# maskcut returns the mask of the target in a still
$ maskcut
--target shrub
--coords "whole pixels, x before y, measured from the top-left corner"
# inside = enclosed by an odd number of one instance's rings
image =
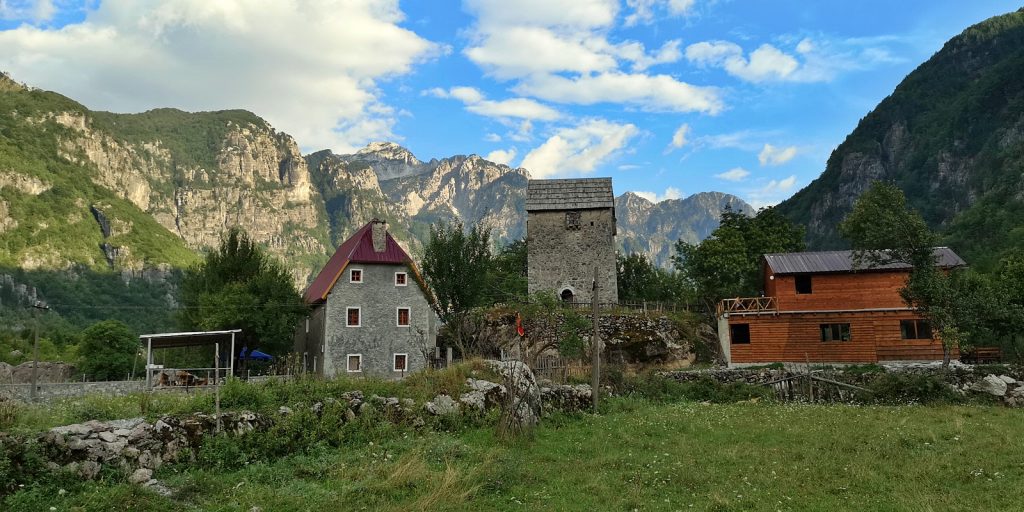
[[[939,376],[909,373],[882,373],[866,387],[871,391],[870,395],[861,397],[865,401],[879,403],[899,404],[914,403],[961,403],[966,399]]]
[[[125,323],[115,320],[109,320],[94,324],[82,332],[82,341],[79,351],[81,357],[80,370],[94,380],[117,380],[124,379],[132,370],[134,361],[140,346],[139,340]]]
[[[639,397],[658,402],[666,402],[684,400],[704,401],[716,403],[729,403],[754,399],[770,400],[774,397],[770,389],[739,382],[726,384],[721,383],[709,377],[702,377],[696,381],[686,382],[679,382],[653,372],[643,374],[633,377],[624,378],[620,392],[625,395]]]

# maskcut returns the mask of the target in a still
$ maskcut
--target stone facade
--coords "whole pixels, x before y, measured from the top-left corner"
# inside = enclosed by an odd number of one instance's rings
[[[604,303],[618,302],[617,287],[616,260],[614,237],[616,232],[614,208],[602,209],[529,211],[527,223],[528,269],[529,292],[552,291],[560,297],[568,291],[573,302],[586,302],[591,300],[594,268],[597,267],[600,290],[598,301]]]
[[[343,272],[323,306],[324,353],[322,371],[325,376],[346,375],[360,375],[387,378],[400,378],[405,374],[423,369],[426,365],[425,354],[432,353],[435,345],[434,314],[423,292],[408,267],[401,265],[353,263]],[[348,369],[348,357],[351,353],[361,355],[361,371],[351,373]],[[407,368],[405,372],[394,370],[394,354],[406,354]],[[349,308],[359,308],[359,327],[347,326]],[[398,326],[398,308],[409,308],[409,326]],[[407,273],[406,286],[397,286],[395,274],[401,272]],[[362,283],[351,283],[351,270],[359,270],[362,274]]]

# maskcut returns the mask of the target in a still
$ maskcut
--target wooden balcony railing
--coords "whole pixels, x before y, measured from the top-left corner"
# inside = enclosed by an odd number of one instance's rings
[[[717,309],[717,317],[727,313],[755,313],[776,312],[778,308],[774,297],[754,297],[750,298],[741,298],[725,299],[720,302]]]

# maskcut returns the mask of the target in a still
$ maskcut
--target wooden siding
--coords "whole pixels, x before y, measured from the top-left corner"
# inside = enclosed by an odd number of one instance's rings
[[[906,308],[899,291],[905,284],[909,273],[900,271],[823,274],[812,274],[812,294],[797,294],[795,286],[796,275],[776,275],[771,279],[770,269],[766,269],[767,276],[765,286],[766,295],[776,297],[778,311],[840,310]]]
[[[936,340],[901,340],[900,320],[921,318],[911,311],[897,312],[805,313],[793,314],[731,315],[728,319],[729,325],[749,323],[751,344],[730,344],[730,363],[806,362],[871,363],[887,360],[942,360],[942,344]],[[850,323],[850,341],[821,342],[820,324]]]

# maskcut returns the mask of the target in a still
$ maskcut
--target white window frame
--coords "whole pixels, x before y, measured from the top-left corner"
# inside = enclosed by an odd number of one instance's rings
[[[361,307],[346,307],[346,327],[361,327],[362,316],[361,313]],[[349,312],[352,310],[357,310],[359,317],[359,323],[355,325],[349,324]]]
[[[412,323],[411,307],[405,306],[396,307],[396,327],[407,328],[411,327]],[[409,323],[406,325],[401,325],[399,322],[399,312],[403,309],[408,310],[409,314]]]
[[[349,271],[350,279],[350,283],[361,284],[365,282],[365,273],[362,268],[350,268]],[[353,280],[352,276],[353,271],[360,271],[360,280],[358,281]]]
[[[363,358],[361,353],[355,353],[353,354],[346,354],[346,371],[349,373],[362,373],[362,364]],[[351,370],[350,359],[353,356],[357,357],[359,361],[359,369],[355,370]]]
[[[400,372],[409,372],[409,362],[408,353],[393,353],[393,371]],[[398,356],[405,356],[405,369],[398,369],[396,362]]]
[[[395,286],[398,287],[403,287],[408,286],[408,273],[406,272],[395,272]],[[404,275],[405,277],[405,282],[402,284],[398,284],[398,275]]]

